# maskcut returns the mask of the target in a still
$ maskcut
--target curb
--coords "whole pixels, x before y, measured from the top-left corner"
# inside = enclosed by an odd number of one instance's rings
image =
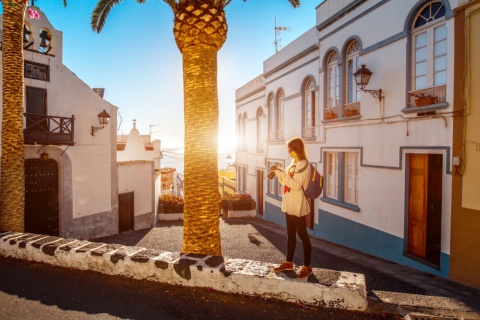
[[[275,265],[263,262],[207,255],[175,253],[139,247],[108,244],[27,233],[15,233],[0,231],[0,255],[30,261],[40,262],[62,267],[94,271],[106,274],[186,286],[205,287],[224,292],[254,295],[318,307],[327,307],[359,311],[366,311],[367,305],[365,278],[363,274],[344,272],[315,268],[307,280],[296,280],[294,271],[275,273],[271,270]]]

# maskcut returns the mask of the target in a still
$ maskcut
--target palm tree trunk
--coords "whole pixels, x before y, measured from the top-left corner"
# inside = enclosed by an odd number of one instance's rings
[[[208,254],[222,256],[219,222],[218,165],[218,117],[217,72],[217,48],[204,44],[184,48],[183,54],[184,104],[185,132],[185,161],[184,166],[185,170],[184,229],[182,252]]]
[[[3,10],[3,34],[2,57],[3,77],[2,88],[3,108],[1,141],[2,139],[1,154],[0,229],[19,232],[24,231],[24,195],[25,191],[24,176],[24,149],[23,126],[24,90],[23,69],[23,30],[26,5],[26,0],[3,0],[2,4]]]

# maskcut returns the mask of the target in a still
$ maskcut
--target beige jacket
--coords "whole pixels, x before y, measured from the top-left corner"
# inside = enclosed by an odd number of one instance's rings
[[[278,178],[280,183],[290,188],[290,191],[283,194],[282,207],[282,211],[292,215],[300,217],[307,215],[310,211],[310,206],[304,194],[303,190],[307,188],[310,174],[310,168],[308,160],[302,160],[295,164],[293,159],[291,164],[287,169],[289,171],[284,171],[279,169],[275,170],[275,174]],[[293,178],[289,176],[288,172],[294,172]],[[306,167],[307,167],[303,172],[299,173],[297,172]]]

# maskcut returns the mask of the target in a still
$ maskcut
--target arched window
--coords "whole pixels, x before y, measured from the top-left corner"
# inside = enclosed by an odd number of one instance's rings
[[[237,132],[238,142],[237,140],[238,145],[238,149],[242,149],[244,144],[243,139],[243,129],[244,131],[243,122],[243,117],[241,114],[238,116],[237,125]]]
[[[413,77],[412,90],[419,90],[430,87],[445,85],[447,80],[447,30],[445,22],[445,7],[441,1],[433,1],[424,6],[419,12],[413,22],[412,35],[412,53],[413,57],[412,62],[413,63],[412,70]]]
[[[328,55],[327,64],[327,108],[334,108],[338,107],[339,99],[339,74],[338,61],[338,56],[337,52],[333,51]]]
[[[360,91],[357,86],[354,78],[354,74],[360,67],[360,60],[359,53],[360,45],[358,41],[354,40],[349,43],[346,52],[346,85],[346,100],[345,100],[347,104],[356,102],[360,100]]]
[[[45,28],[40,30],[39,37],[39,52],[44,53],[46,54],[51,53],[52,45],[52,37],[51,33],[47,28],[46,30]]]
[[[284,92],[281,88],[277,93],[276,106],[276,123],[277,139],[283,139],[284,123]]]
[[[264,129],[264,114],[262,108],[258,108],[256,116],[257,128],[257,151],[259,152],[263,152],[263,145],[264,139],[263,135]]]
[[[306,80],[304,88],[304,114],[303,137],[309,138],[315,137],[315,84],[314,79],[310,77]]]
[[[243,118],[242,127],[243,125],[243,135],[242,139],[243,143],[242,148],[243,150],[247,150],[247,122],[248,116],[247,118],[247,113],[244,113]]]
[[[31,26],[27,23],[24,24],[23,35],[23,46],[26,50],[27,49],[33,44],[33,38],[31,30]]]
[[[269,140],[275,140],[276,135],[275,134],[275,106],[273,93],[268,96],[267,102],[268,106],[268,136]]]

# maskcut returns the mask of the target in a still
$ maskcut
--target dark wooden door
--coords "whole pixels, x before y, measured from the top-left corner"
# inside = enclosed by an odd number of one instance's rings
[[[37,233],[55,236],[59,236],[59,208],[58,185],[58,166],[55,160],[26,159],[25,162],[25,232]]]
[[[314,199],[306,197],[308,198],[306,198],[310,206],[310,211],[306,216],[306,227],[313,230],[314,226]]]
[[[119,194],[119,232],[129,231],[134,229],[134,192],[125,193]]]
[[[408,245],[407,252],[435,264],[439,264],[440,256],[441,233],[442,189],[442,155],[416,154],[408,154],[409,168],[408,207]]]
[[[264,175],[263,170],[257,170],[257,193],[256,197],[257,203],[256,202],[257,213],[263,215],[263,194],[264,190],[263,187],[264,179]]]

